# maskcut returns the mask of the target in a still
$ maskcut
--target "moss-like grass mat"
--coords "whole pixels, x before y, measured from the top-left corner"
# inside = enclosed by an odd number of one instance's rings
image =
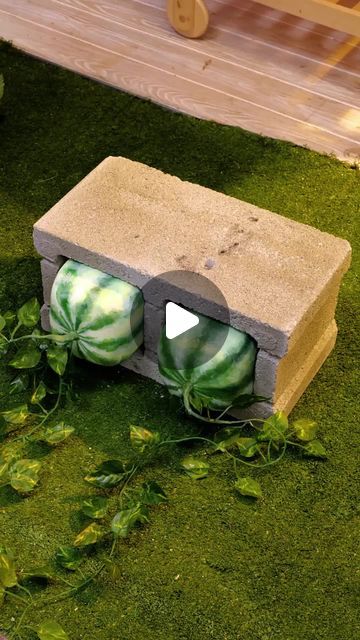
[[[352,267],[343,281],[336,315],[339,329],[336,347],[290,417],[310,416],[320,424],[320,436],[330,455],[327,461],[306,460],[289,453],[282,463],[259,474],[265,498],[257,503],[237,496],[233,488],[233,469],[221,456],[213,456],[210,477],[194,482],[179,471],[179,461],[190,448],[177,447],[145,470],[136,483],[150,478],[159,482],[169,495],[169,504],[152,510],[151,523],[134,531],[119,547],[116,557],[121,576],[113,582],[105,572],[96,583],[75,597],[30,613],[27,623],[34,626],[43,618],[55,618],[73,640],[210,640],[354,640],[359,637],[359,409],[358,274],[360,175],[357,169],[293,145],[264,138],[236,129],[186,117],[33,59],[3,44],[0,49],[0,70],[7,81],[0,120],[0,312],[16,308],[32,296],[42,297],[39,257],[32,246],[32,224],[107,155],[123,155],[348,239],[354,250]],[[46,564],[60,544],[70,544],[87,520],[79,512],[80,500],[94,491],[82,481],[84,474],[93,464],[107,458],[125,457],[129,454],[128,429],[130,423],[145,425],[178,436],[197,429],[162,387],[118,368],[104,369],[84,363],[79,363],[79,406],[60,409],[58,416],[76,427],[76,436],[48,454],[40,445],[36,453],[44,458],[40,486],[25,500],[8,488],[0,489],[0,543],[13,549],[20,567]],[[0,610],[0,626],[8,627],[21,611],[10,598]],[[89,559],[87,569],[95,569],[105,551],[101,548]],[[2,365],[0,382],[4,385],[14,374]],[[30,629],[22,631],[23,640],[36,637]],[[49,586],[51,598],[65,587]]]

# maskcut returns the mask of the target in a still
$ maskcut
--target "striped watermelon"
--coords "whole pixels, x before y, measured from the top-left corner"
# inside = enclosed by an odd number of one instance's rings
[[[255,341],[245,333],[228,326],[228,333],[224,335],[225,325],[217,321],[197,314],[200,321],[198,326],[193,329],[172,340],[167,339],[164,326],[159,342],[158,353],[159,369],[170,392],[175,395],[182,396],[187,404],[187,400],[196,407],[206,407],[213,410],[222,410],[233,404],[240,395],[253,393],[254,370],[257,350]],[[226,338],[218,353],[206,362],[206,352],[211,344],[215,342],[220,331]],[[203,363],[197,365],[196,360]]]
[[[65,334],[76,332],[76,337],[72,343],[72,351],[74,355],[100,365],[115,365],[129,358],[143,342],[143,299],[141,291],[135,287],[119,279],[73,260],[67,260],[56,275],[51,292],[50,321],[52,333]]]

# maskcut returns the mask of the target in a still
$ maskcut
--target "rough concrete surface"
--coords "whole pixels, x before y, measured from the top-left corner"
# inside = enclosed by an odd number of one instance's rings
[[[47,329],[47,309],[52,283],[59,267],[65,259],[71,258],[142,287],[151,279],[167,272],[181,270],[195,271],[209,279],[222,291],[230,310],[230,325],[249,333],[257,342],[260,350],[256,369],[255,390],[271,397],[275,407],[281,402],[290,411],[334,345],[336,330],[333,320],[341,278],[350,265],[351,247],[347,241],[198,185],[186,182],[145,165],[122,158],[108,157],[34,224],[34,245],[43,258],[42,264],[45,306],[42,311],[43,325]],[[200,296],[191,291],[179,289],[163,280],[148,302],[150,306],[145,314],[145,324],[149,328],[153,318],[162,318],[165,297],[216,319],[218,310],[206,292]],[[145,367],[147,349],[154,351],[158,333],[156,326],[145,339],[145,355],[136,360],[137,371],[155,379],[159,376],[149,366]]]

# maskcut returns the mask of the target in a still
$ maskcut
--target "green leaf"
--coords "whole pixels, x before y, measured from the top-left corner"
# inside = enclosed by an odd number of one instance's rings
[[[9,394],[12,395],[24,391],[28,388],[29,384],[29,374],[26,372],[22,372],[15,378],[10,382],[9,389]]]
[[[154,446],[160,442],[160,434],[157,432],[153,432],[147,429],[133,425],[130,425],[130,440],[132,445],[138,452],[143,453],[147,447]]]
[[[238,490],[240,494],[244,496],[248,496],[258,498],[262,497],[262,492],[260,484],[255,480],[250,477],[241,477],[243,478],[238,478],[235,484],[236,489]]]
[[[5,589],[0,583],[0,609],[4,601],[5,597]],[[6,640],[5,636],[0,636],[0,640]]]
[[[153,481],[149,481],[142,484],[142,490],[140,495],[140,499],[143,504],[151,505],[155,505],[166,502],[168,499],[165,493],[161,487],[157,483]]]
[[[270,417],[265,421],[261,430],[257,437],[257,441],[266,441],[283,442],[284,440],[285,434],[288,429],[288,420],[286,416],[283,412],[279,411]]]
[[[2,74],[0,74],[0,99],[2,99],[4,92],[4,79]]]
[[[57,563],[62,567],[75,572],[82,562],[84,558],[79,548],[68,546],[61,546],[57,551],[55,557]]]
[[[1,335],[0,336],[0,356],[3,355],[5,355],[8,351],[9,345],[5,337]]]
[[[325,449],[319,440],[312,440],[305,445],[304,450],[305,455],[307,455],[313,457],[323,458],[327,458],[327,454]]]
[[[188,456],[182,460],[181,465],[189,477],[193,479],[200,479],[206,477],[208,474],[209,469],[209,465],[206,461],[196,458],[192,456]]]
[[[114,580],[118,580],[121,576],[121,571],[119,565],[114,562],[109,558],[105,558],[104,561],[108,569],[110,577]]]
[[[11,464],[22,457],[23,449],[24,451],[24,446],[23,442],[11,442],[1,447],[0,452],[0,467],[1,469],[1,464],[5,463],[10,466]],[[0,473],[1,476],[1,470]]]
[[[139,502],[131,508],[118,512],[113,519],[111,525],[111,530],[115,537],[119,537],[126,538],[130,530],[134,527],[137,522],[148,522],[148,514],[146,508]]]
[[[128,471],[126,471],[122,462],[117,460],[107,460],[100,465],[97,469],[86,476],[84,480],[94,486],[102,488],[108,488],[116,486],[122,482],[128,474]]]
[[[215,434],[214,439],[215,444],[217,444],[216,451],[221,451],[223,452],[235,447],[239,438],[241,435],[241,429],[234,427],[228,427],[222,429]]]
[[[104,531],[102,527],[96,523],[92,523],[79,533],[74,542],[74,547],[81,547],[91,545],[96,543],[104,536]]]
[[[18,583],[14,558],[12,552],[0,546],[0,584],[6,588],[10,588],[16,586]]]
[[[292,428],[295,432],[297,438],[301,441],[307,442],[315,439],[317,431],[317,424],[315,421],[308,419],[299,419],[292,424]]]
[[[2,331],[2,330],[6,325],[6,320],[1,314],[0,317],[0,331]]]
[[[38,474],[41,467],[41,462],[35,459],[20,459],[13,464],[9,469],[10,483],[15,490],[22,493],[27,493],[33,490],[38,481]]]
[[[240,455],[246,458],[250,458],[257,454],[259,449],[258,447],[258,443],[256,439],[248,437],[242,437],[237,439],[236,443],[239,449]]]
[[[9,429],[9,425],[5,420],[1,414],[0,417],[0,439],[1,439],[8,433],[13,430],[16,430],[16,427],[12,428],[11,426]]]
[[[50,581],[56,579],[56,574],[52,568],[48,564],[43,566],[35,567],[28,570],[22,570],[20,578],[23,579],[38,579]]]
[[[3,314],[7,327],[10,327],[14,325],[16,321],[17,316],[15,312],[10,310],[8,310]]]
[[[30,403],[35,404],[36,404],[40,403],[42,399],[46,396],[47,392],[45,384],[41,381],[38,385],[31,397]]]
[[[66,426],[62,420],[59,424],[53,426],[49,426],[36,436],[36,439],[43,441],[51,445],[55,445],[63,441],[69,437],[76,430],[72,427],[67,425]]]
[[[18,405],[12,409],[6,411],[0,412],[0,415],[2,415],[6,422],[15,425],[24,425],[28,417],[31,415],[28,410],[27,404],[21,404],[23,405]]]
[[[39,362],[41,358],[41,351],[31,342],[30,342],[19,349],[15,356],[9,363],[9,365],[15,368],[22,369],[26,369],[35,367]]]
[[[200,414],[201,414],[204,405],[202,400],[199,396],[191,394],[190,394],[189,399],[189,401],[192,407]]]
[[[106,498],[100,496],[96,496],[87,499],[83,502],[81,510],[87,516],[94,519],[99,519],[104,518],[107,512],[108,502]]]
[[[3,446],[0,451],[0,486],[4,486],[10,483],[9,470],[10,467],[13,462],[21,457],[23,448],[23,443],[11,443]]]
[[[4,486],[10,483],[9,470],[9,463],[4,461],[0,460],[0,487]]]
[[[66,347],[63,347],[54,345],[50,345],[46,352],[47,358],[49,365],[58,375],[62,376],[65,372],[66,366],[68,359],[68,352]]]
[[[28,301],[18,310],[17,315],[19,321],[23,325],[27,327],[31,327],[35,326],[38,322],[40,318],[40,305],[37,299],[34,297]]]
[[[79,400],[80,396],[75,390],[74,390],[72,381],[70,381],[70,382],[66,387],[66,391],[65,395],[66,399],[66,403],[72,406]]]
[[[37,631],[38,637],[39,635],[40,640],[69,640],[69,636],[67,634],[57,622],[48,620],[41,623]]]
[[[243,394],[239,396],[238,396],[232,405],[232,407],[242,408],[246,408],[250,406],[255,403],[268,401],[271,398],[258,395],[250,394]]]

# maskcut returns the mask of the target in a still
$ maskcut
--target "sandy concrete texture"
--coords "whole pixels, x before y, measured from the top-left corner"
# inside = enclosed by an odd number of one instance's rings
[[[211,280],[222,292],[231,311],[231,325],[250,332],[264,350],[279,356],[284,355],[296,340],[296,334],[316,311],[326,290],[349,266],[351,249],[347,241],[198,185],[186,182],[145,165],[122,158],[108,157],[34,224],[34,244],[40,254],[53,261],[60,256],[72,258],[142,287],[150,278],[178,269],[197,271]],[[193,307],[184,290],[179,300],[173,300],[205,314],[207,306],[198,301],[198,308]],[[205,268],[209,258],[215,262],[212,269]],[[161,299],[167,294],[159,290]],[[158,307],[156,299],[151,302]]]
[[[156,277],[156,286],[145,288],[145,354],[137,354],[125,366],[153,379],[160,380],[155,363],[146,354],[155,353],[161,324],[164,318],[164,300],[171,300],[193,310],[218,319],[221,309],[206,288],[199,292],[190,282],[186,289],[167,279],[167,272],[190,271],[204,276],[220,289],[228,304],[230,325],[250,334],[257,342],[259,350],[255,374],[255,392],[272,398],[268,404],[253,405],[252,415],[267,416],[275,407],[290,411],[333,347],[336,339],[335,309],[342,277],[350,265],[351,247],[347,241],[220,193],[179,179],[142,164],[122,158],[108,157],[34,224],[34,245],[43,258],[41,262],[45,305],[42,310],[42,326],[49,330],[48,309],[52,284],[58,270],[66,259],[71,258],[127,281],[141,288]]]

